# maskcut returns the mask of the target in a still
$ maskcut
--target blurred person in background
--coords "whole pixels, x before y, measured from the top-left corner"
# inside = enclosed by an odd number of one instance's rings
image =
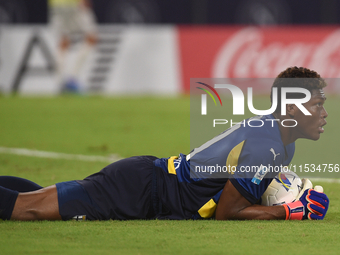
[[[61,86],[61,92],[78,92],[81,88],[79,81],[79,74],[87,56],[97,42],[96,22],[92,7],[90,0],[49,0],[50,18],[50,22],[58,37],[58,46],[57,65],[58,79]],[[77,38],[80,38],[81,44],[77,50],[75,60],[69,68],[67,64],[67,54],[69,51],[73,41],[77,40]]]

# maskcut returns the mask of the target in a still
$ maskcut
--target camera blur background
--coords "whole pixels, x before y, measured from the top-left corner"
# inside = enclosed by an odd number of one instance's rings
[[[137,94],[176,95],[189,92],[190,78],[201,77],[273,78],[288,66],[302,66],[317,70],[323,77],[334,78],[340,77],[340,2],[335,0],[242,0],[238,1],[226,0],[174,0],[170,1],[154,0],[94,0],[90,1],[68,0],[0,0],[0,91],[4,94],[12,93],[53,95],[63,92],[75,92],[111,95]],[[89,18],[80,17],[80,25],[74,25],[72,19],[58,18],[64,21],[52,21],[56,6],[73,6],[87,1],[88,13],[93,11],[92,24]],[[69,41],[61,45],[61,33],[68,33]],[[340,89],[334,84],[327,89],[333,93],[338,93]],[[92,33],[92,38],[87,39],[87,32]]]

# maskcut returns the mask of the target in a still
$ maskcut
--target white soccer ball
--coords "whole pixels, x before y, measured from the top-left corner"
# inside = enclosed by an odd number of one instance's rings
[[[292,202],[296,199],[302,189],[303,184],[301,179],[293,172],[286,170],[284,172],[280,172],[272,181],[264,193],[261,198],[262,200],[261,204],[267,206],[272,206],[279,205]]]

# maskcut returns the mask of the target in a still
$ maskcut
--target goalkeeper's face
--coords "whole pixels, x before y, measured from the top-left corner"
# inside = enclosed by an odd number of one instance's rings
[[[312,115],[304,115],[299,109],[295,115],[295,119],[298,123],[296,127],[296,131],[298,132],[298,137],[305,138],[313,140],[317,140],[320,138],[320,134],[324,132],[323,126],[327,123],[325,119],[328,115],[327,111],[325,110],[324,105],[326,97],[322,89],[314,89],[312,91],[311,98],[308,102],[303,105]]]

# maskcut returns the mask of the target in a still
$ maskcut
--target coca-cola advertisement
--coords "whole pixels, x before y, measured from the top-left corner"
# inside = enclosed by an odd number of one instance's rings
[[[340,28],[333,26],[295,26],[273,27],[241,27],[237,26],[231,27],[196,27],[180,26],[178,34],[180,43],[180,54],[182,66],[182,80],[184,87],[184,91],[189,92],[190,78],[274,78],[283,70],[290,66],[303,66],[317,71],[323,78],[336,78],[340,77]],[[330,84],[328,90],[337,91],[337,84]]]

